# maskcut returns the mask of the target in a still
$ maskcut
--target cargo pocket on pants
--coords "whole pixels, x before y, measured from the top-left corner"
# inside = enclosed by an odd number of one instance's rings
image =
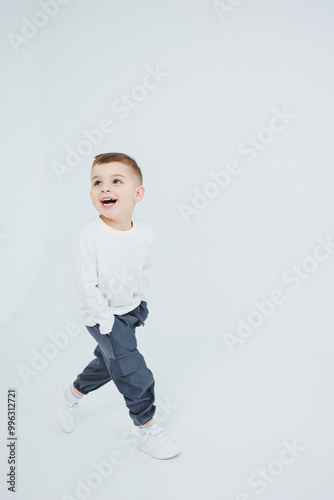
[[[133,353],[121,359],[115,360],[117,359],[110,359],[111,367],[113,374],[117,377],[122,377],[130,374],[138,369],[140,365],[140,361],[137,353]]]

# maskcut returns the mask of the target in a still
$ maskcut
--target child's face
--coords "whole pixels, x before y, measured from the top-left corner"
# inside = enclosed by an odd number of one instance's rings
[[[95,165],[92,170],[91,177],[91,189],[90,194],[94,207],[105,217],[114,219],[127,217],[131,217],[136,203],[141,200],[145,192],[144,186],[137,186],[136,178],[133,174],[131,169],[128,165],[118,162],[110,162],[110,163],[99,165]],[[102,203],[103,198],[111,198],[117,202]]]

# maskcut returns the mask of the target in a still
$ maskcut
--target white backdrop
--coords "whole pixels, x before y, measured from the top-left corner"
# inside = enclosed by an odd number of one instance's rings
[[[0,264],[1,286],[1,498],[14,498],[8,490],[7,389],[16,389],[16,499],[29,499],[202,500],[329,500],[333,490],[333,294],[334,260],[332,133],[334,70],[333,4],[328,0],[223,0],[146,1],[94,0],[3,0],[1,20],[2,108]],[[137,329],[138,345],[156,379],[157,416],[167,432],[181,444],[182,454],[168,461],[158,461],[136,450],[128,411],[115,386],[108,384],[81,402],[79,427],[69,436],[58,430],[51,393],[54,385],[71,383],[93,356],[94,344],[79,314],[80,302],[73,284],[73,257],[75,236],[97,213],[89,198],[91,162],[96,154],[118,150],[135,157],[142,170],[146,192],[133,214],[152,224],[156,230],[158,258],[154,293],[146,326]]]

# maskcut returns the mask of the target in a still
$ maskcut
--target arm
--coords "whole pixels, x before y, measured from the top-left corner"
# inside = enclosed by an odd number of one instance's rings
[[[100,334],[106,334],[111,331],[115,318],[111,308],[109,307],[108,302],[98,287],[98,278],[96,254],[94,240],[90,235],[79,234],[76,242],[75,257],[75,263],[74,282],[80,297],[84,304],[89,309],[88,313],[92,315],[95,322],[100,324]]]
[[[157,259],[156,244],[156,239],[154,231],[152,231],[152,236],[151,249],[147,257],[143,267],[141,281],[141,285],[139,293],[139,297],[144,301],[149,302],[152,287],[155,274],[155,268]]]

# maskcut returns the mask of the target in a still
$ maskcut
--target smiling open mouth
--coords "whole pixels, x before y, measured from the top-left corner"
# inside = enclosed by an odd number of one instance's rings
[[[105,206],[109,205],[113,205],[115,204],[117,200],[115,199],[109,198],[105,198],[100,202]]]

